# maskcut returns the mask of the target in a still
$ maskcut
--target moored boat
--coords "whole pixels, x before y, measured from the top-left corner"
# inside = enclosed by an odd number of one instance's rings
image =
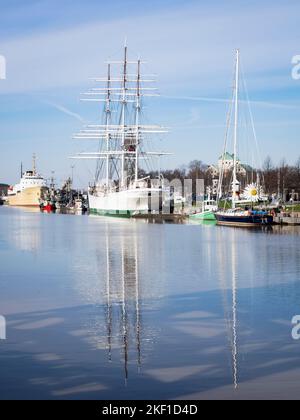
[[[231,209],[227,210],[218,210],[215,215],[218,225],[234,226],[239,227],[250,227],[270,225],[273,223],[273,216],[265,211],[258,211],[253,209],[254,203],[258,203],[262,194],[262,190],[259,184],[249,184],[243,195],[241,192],[240,183],[238,179],[238,161],[237,157],[238,135],[238,116],[239,94],[239,61],[240,57],[239,50],[237,50],[236,55],[235,78],[234,101],[234,152],[234,156],[232,186]],[[241,206],[244,201],[245,209],[236,206]]]
[[[158,158],[169,153],[144,150],[150,142],[146,141],[151,135],[168,132],[165,128],[157,125],[143,124],[142,119],[142,104],[144,97],[155,96],[156,88],[144,84],[154,82],[153,76],[142,74],[143,61],[128,59],[127,47],[125,44],[123,60],[108,62],[107,76],[103,78],[96,78],[94,82],[99,82],[101,86],[94,88],[85,94],[84,101],[103,102],[104,106],[101,124],[88,125],[73,138],[85,140],[97,140],[100,144],[100,150],[96,152],[81,153],[74,158],[83,159],[93,159],[97,160],[95,181],[88,191],[89,210],[91,214],[124,217],[130,217],[141,214],[148,214],[162,211],[162,207],[166,208],[171,207],[170,198],[170,188],[165,188],[161,177],[152,183],[149,177],[141,177],[145,169],[141,167],[141,162],[147,162],[147,170],[151,161],[154,157]],[[117,74],[113,75],[113,65],[118,65]]]
[[[194,213],[189,215],[190,218],[193,219],[201,221],[216,221],[215,213],[218,209],[218,206],[216,201],[211,199],[211,196],[209,192],[207,199],[203,203],[203,205],[201,211]]]
[[[84,206],[83,201],[81,198],[76,198],[74,202],[74,205],[75,211],[82,211],[84,210]]]
[[[40,206],[40,207],[42,211],[50,213],[55,211],[55,205],[51,203],[46,201],[47,202],[43,202]]]
[[[46,194],[48,190],[45,179],[37,173],[36,168],[36,159],[34,154],[33,159],[33,166],[32,170],[27,171],[21,175],[20,183],[14,186],[9,188],[8,193],[6,200],[7,204],[11,206],[30,207],[40,207],[40,204]]]
[[[214,221],[216,220],[215,213],[212,211],[208,210],[204,210],[204,211],[189,215],[190,218],[196,220],[203,221],[201,220],[208,221]]]
[[[241,208],[238,208],[229,210],[217,212],[215,216],[217,220],[218,225],[230,226],[243,227],[250,227],[270,225],[273,223],[273,216],[269,214],[269,213],[265,211],[245,210]]]

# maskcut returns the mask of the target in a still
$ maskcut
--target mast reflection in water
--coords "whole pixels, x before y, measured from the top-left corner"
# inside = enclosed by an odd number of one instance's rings
[[[107,338],[108,357],[111,362],[112,358],[112,343],[114,331],[114,318],[120,321],[119,329],[121,333],[124,363],[124,370],[125,382],[127,382],[128,376],[128,357],[130,342],[130,338],[131,327],[134,327],[135,335],[136,361],[139,371],[141,366],[141,330],[139,284],[138,249],[137,235],[133,235],[132,240],[129,244],[124,243],[124,237],[123,235],[119,249],[113,249],[110,245],[110,238],[109,227],[107,224],[106,229],[106,297],[107,301],[106,306]],[[120,268],[117,272],[121,272],[121,281],[116,284],[115,280],[114,271],[119,264]],[[119,317],[114,309],[121,310],[121,316]]]
[[[159,299],[162,277],[158,278],[160,286],[155,285],[152,278],[150,282],[147,276],[148,267],[151,263],[149,258],[151,245],[145,238],[141,241],[139,235],[140,222],[133,226],[124,221],[110,219],[105,225],[99,240],[100,244],[96,248],[94,255],[90,255],[87,264],[85,255],[77,259],[74,266],[76,282],[76,290],[84,300],[91,303],[94,313],[89,319],[89,325],[84,326],[89,332],[89,340],[97,349],[106,350],[108,362],[115,364],[121,359],[126,384],[130,371],[130,365],[135,365],[135,371],[141,372],[143,357],[141,352],[150,350],[157,332],[153,325],[143,326],[142,312],[145,308],[150,312],[160,304]],[[140,254],[143,262],[143,269],[141,274]],[[84,271],[84,276],[77,276]],[[151,253],[159,253],[159,249]]]

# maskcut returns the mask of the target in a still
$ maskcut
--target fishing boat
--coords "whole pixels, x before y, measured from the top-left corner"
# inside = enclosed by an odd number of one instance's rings
[[[103,103],[102,122],[85,126],[74,138],[82,140],[95,140],[99,145],[98,152],[83,152],[72,158],[79,159],[96,159],[96,170],[95,179],[88,191],[89,210],[91,214],[123,217],[160,212],[169,205],[170,197],[170,189],[165,187],[163,178],[159,175],[157,180],[151,180],[149,176],[145,176],[145,167],[149,169],[154,158],[159,158],[169,153],[148,150],[150,136],[166,133],[167,129],[161,126],[145,124],[142,120],[142,110],[144,97],[157,96],[155,87],[149,87],[149,83],[155,82],[155,75],[149,75],[142,74],[143,61],[129,59],[127,46],[125,43],[123,60],[107,62],[107,76],[94,79],[98,86],[85,93],[82,100]]]
[[[50,213],[55,211],[55,205],[49,201],[47,200],[43,200],[40,206],[41,210],[41,211],[45,212]]]
[[[218,210],[215,214],[218,225],[234,226],[239,227],[252,227],[266,225],[271,225],[273,222],[273,216],[266,211],[262,211],[254,210],[254,204],[258,202],[262,193],[260,185],[253,183],[246,188],[245,192],[241,194],[240,183],[238,179],[238,161],[237,157],[238,135],[239,96],[240,58],[240,53],[237,49],[236,56],[235,76],[234,99],[234,154],[232,188],[231,209]]]
[[[74,207],[76,211],[82,211],[84,210],[84,206],[83,201],[82,199],[78,197],[78,198],[75,199],[74,203]]]
[[[216,217],[214,211],[207,209],[203,210],[203,211],[188,215],[190,216],[188,217],[195,220],[204,221],[216,221]]]
[[[207,198],[203,203],[201,211],[189,215],[190,218],[195,220],[204,221],[216,221],[216,218],[215,213],[218,209],[218,206],[216,201],[211,199],[210,194],[209,194]]]

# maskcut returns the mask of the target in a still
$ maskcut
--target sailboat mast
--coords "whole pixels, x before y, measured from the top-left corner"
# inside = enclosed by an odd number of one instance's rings
[[[233,207],[235,207],[235,202],[238,196],[239,190],[239,183],[237,179],[237,153],[238,131],[238,108],[239,86],[239,50],[237,50],[236,53],[236,64],[235,87],[235,106],[234,129],[234,155],[233,178]]]
[[[111,89],[110,91],[111,85],[111,65],[109,62],[108,67],[108,71],[107,88],[106,109],[106,136],[107,146],[106,167],[106,185],[108,189],[109,181],[109,161],[110,155],[109,157],[110,145],[110,133],[109,128],[111,121],[111,110],[110,106],[111,102]]]
[[[125,183],[125,135],[126,119],[125,115],[126,109],[126,104],[127,72],[127,45],[125,41],[124,54],[123,72],[122,93],[122,151],[121,172],[121,186],[124,187]]]
[[[142,61],[138,60],[138,65],[137,82],[136,103],[136,116],[135,120],[136,132],[135,156],[135,184],[137,184],[138,178],[138,172],[139,164],[138,166],[139,148],[139,133],[140,115],[141,105],[140,101],[141,97],[140,87],[141,75],[141,62]]]

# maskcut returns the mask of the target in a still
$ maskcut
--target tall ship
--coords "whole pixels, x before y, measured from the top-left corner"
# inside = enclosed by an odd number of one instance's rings
[[[216,212],[215,215],[218,225],[241,227],[252,227],[266,225],[271,225],[273,222],[273,216],[264,210],[254,210],[254,206],[260,201],[263,195],[261,186],[258,178],[256,183],[249,184],[243,193],[241,191],[241,184],[238,178],[238,160],[237,156],[238,146],[239,96],[240,74],[240,53],[238,49],[236,52],[235,79],[235,85],[233,93],[234,117],[234,136],[234,152],[233,156],[234,158],[233,167],[232,184],[231,209],[221,209]],[[219,183],[219,193],[222,186],[222,181],[223,175],[222,173]],[[226,148],[226,139],[225,144],[223,158],[223,165]]]
[[[88,196],[90,213],[100,215],[124,217],[129,217],[140,214],[160,212],[163,206],[167,209],[170,203],[170,190],[166,187],[158,169],[156,180],[150,179],[149,172],[154,169],[153,160],[159,161],[159,157],[170,154],[160,151],[149,150],[152,135],[158,136],[167,132],[166,128],[159,125],[149,125],[144,122],[143,113],[143,102],[145,97],[158,96],[156,87],[151,84],[155,82],[155,75],[142,73],[143,61],[129,59],[127,45],[125,45],[123,59],[119,61],[113,61],[107,62],[107,76],[93,79],[98,85],[84,94],[82,100],[103,103],[101,123],[89,124],[73,137],[82,140],[95,140],[98,145],[98,151],[80,153],[72,158],[81,159],[92,159],[96,160],[95,180],[89,188]]]
[[[33,159],[33,165],[32,169],[24,172],[21,169],[21,178],[19,183],[13,186],[8,189],[8,194],[6,198],[7,204],[11,206],[30,207],[39,207],[41,202],[41,201],[48,190],[45,179],[37,173],[36,166],[36,157],[34,154]]]

